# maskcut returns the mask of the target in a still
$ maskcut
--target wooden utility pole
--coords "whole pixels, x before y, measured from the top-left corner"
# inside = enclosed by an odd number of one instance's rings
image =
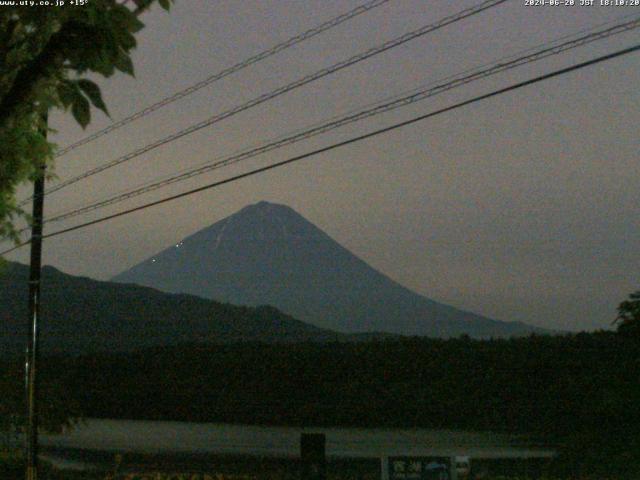
[[[26,443],[25,447],[26,469],[26,480],[37,480],[38,454],[38,416],[37,405],[38,393],[37,368],[39,349],[40,298],[42,243],[43,221],[44,189],[46,166],[43,162],[39,167],[34,183],[30,267],[28,309],[29,313],[28,332],[25,367],[25,380],[27,408]],[[46,116],[44,136],[46,136]]]

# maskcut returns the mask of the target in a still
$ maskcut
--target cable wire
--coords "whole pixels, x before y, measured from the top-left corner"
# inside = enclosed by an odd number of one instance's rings
[[[388,102],[420,92],[434,85],[457,78],[463,75],[475,72],[500,62],[515,59],[527,53],[534,52],[567,39],[574,38],[578,35],[591,32],[608,25],[617,24],[619,22],[634,17],[634,13],[619,17],[614,20],[605,22],[564,35],[553,40],[524,49],[478,66],[472,67],[456,74],[449,75],[414,88],[379,99],[361,106],[312,124],[280,135],[270,141],[271,144],[314,128],[350,115],[368,108],[381,105]],[[218,161],[208,160],[197,165],[181,169],[160,179],[150,180],[132,187],[121,189],[117,192],[104,195],[98,200],[94,204],[110,200],[117,196],[124,195],[172,178],[199,168],[212,165]],[[229,155],[234,156],[245,152],[245,149],[237,149]],[[254,144],[251,149],[259,148],[260,144]],[[65,214],[53,214],[56,216]],[[57,219],[51,218],[51,222]],[[71,212],[76,210],[67,210]]]
[[[449,82],[413,92],[409,95],[389,101],[347,116],[321,124],[246,151],[234,154],[223,159],[190,169],[162,180],[149,183],[137,188],[45,219],[45,223],[60,221],[127,200],[138,196],[212,171],[309,138],[376,115],[400,108],[481,79],[579,47],[640,27],[640,16],[634,20],[583,36],[576,39],[507,61],[499,61],[488,68],[476,71],[468,75],[455,77]]]
[[[339,25],[359,15],[374,9],[392,0],[373,0],[325,22],[304,32],[292,37],[234,65],[212,75],[203,80],[173,94],[137,112],[114,123],[103,129],[77,141],[63,148],[56,154],[56,158],[60,157],[81,146],[91,142],[114,131],[191,94],[213,83],[291,47]]]
[[[45,194],[50,194],[82,180],[133,159],[143,154],[230,117],[324,77],[427,34],[501,4],[509,0],[486,0],[479,4],[465,9],[455,14],[443,18],[435,23],[427,25],[398,37],[366,51],[299,79],[284,86],[255,98],[250,101],[207,119],[131,152],[114,160],[85,172],[77,176],[62,182],[46,190]],[[26,199],[21,205],[31,199]]]
[[[463,101],[435,111],[364,134],[272,164],[262,167],[168,197],[73,226],[52,232],[43,236],[42,238],[49,238],[61,235],[111,220],[116,218],[159,205],[249,177],[345,146],[425,120],[429,118],[509,92],[609,60],[640,51],[640,44],[624,49],[542,75]],[[30,243],[31,239],[0,253],[0,257]]]

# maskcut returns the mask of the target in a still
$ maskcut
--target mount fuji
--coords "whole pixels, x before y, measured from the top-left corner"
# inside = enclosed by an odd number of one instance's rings
[[[431,300],[400,285],[353,254],[288,206],[264,202],[245,207],[234,214],[190,236],[114,277],[112,281],[142,285],[173,293],[185,293],[229,303],[252,306],[271,305],[298,319],[320,327],[346,333],[363,332],[379,332],[447,338],[465,334],[477,338],[501,337],[524,335],[542,330],[524,323],[498,321]]]

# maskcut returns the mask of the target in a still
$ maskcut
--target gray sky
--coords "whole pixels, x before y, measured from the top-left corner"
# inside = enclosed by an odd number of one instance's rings
[[[545,327],[574,330],[607,327],[614,318],[616,305],[640,286],[640,173],[638,127],[640,120],[640,54],[634,54],[514,92],[274,171],[45,242],[44,261],[70,273],[105,280],[170,244],[229,215],[249,203],[265,200],[289,205],[357,255],[398,282],[430,298],[501,320],[518,320]],[[524,6],[524,0],[514,0],[363,62],[56,193],[46,199],[46,214],[50,215],[257,144],[388,97],[590,27],[630,15],[640,15],[640,7]],[[364,2],[340,0],[179,0],[169,15],[157,8],[146,16],[135,57],[136,80],[122,75],[99,81],[114,121],[289,37]],[[58,160],[57,173],[62,180],[373,46],[480,1],[393,0],[386,5],[236,74]],[[47,225],[49,231],[178,192],[400,121],[529,77],[637,43],[640,35],[634,31],[478,82],[419,103],[194,179],[67,222]],[[67,116],[54,114],[50,123],[59,133],[52,138],[62,147],[110,123],[100,112],[94,112],[94,120],[85,133]],[[8,258],[27,262],[26,247]]]

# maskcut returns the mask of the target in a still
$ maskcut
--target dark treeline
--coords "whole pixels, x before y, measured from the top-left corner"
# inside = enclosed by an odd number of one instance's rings
[[[195,345],[150,349],[130,354],[46,358],[42,363],[45,392],[64,391],[64,403],[88,417],[289,425],[446,428],[534,433],[560,445],[569,442],[572,447],[625,454],[639,448],[640,420],[640,346],[637,340],[609,332],[560,336],[537,336],[506,340],[475,341],[467,338],[440,340],[419,338],[382,340],[358,343],[235,344]],[[21,386],[18,363],[11,378]],[[44,400],[45,405],[55,402],[56,395]],[[5,389],[11,383],[5,374]]]
[[[248,343],[212,345],[195,345],[150,349],[138,353],[45,359],[42,376],[66,394],[85,416],[92,417],[299,425],[381,426],[470,429],[520,432],[563,433],[595,428],[639,425],[640,359],[638,342],[605,332],[554,337],[538,336],[507,340],[474,341],[469,339],[439,340],[417,338],[356,343],[303,343],[284,345]]]

